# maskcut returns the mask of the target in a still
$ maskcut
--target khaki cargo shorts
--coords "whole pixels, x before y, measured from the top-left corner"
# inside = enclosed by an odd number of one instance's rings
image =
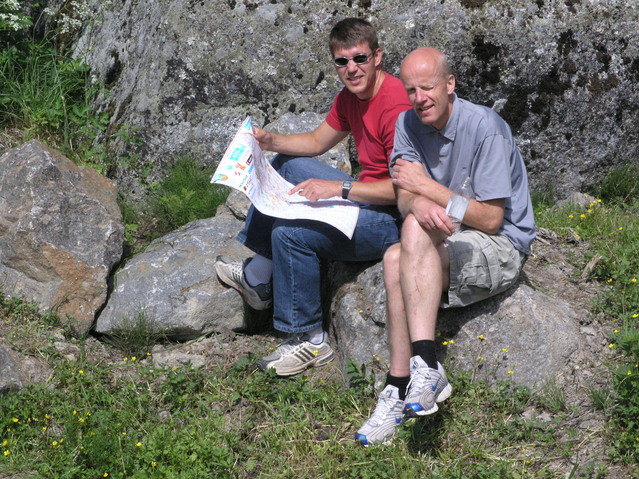
[[[474,229],[465,229],[453,235],[446,239],[450,260],[450,283],[448,293],[443,294],[440,306],[444,308],[463,307],[503,292],[516,283],[527,257],[524,253],[517,250],[505,236],[495,235],[490,235]]]

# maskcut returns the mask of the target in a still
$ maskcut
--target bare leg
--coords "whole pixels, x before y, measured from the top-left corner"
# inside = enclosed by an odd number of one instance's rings
[[[442,292],[448,288],[449,278],[449,260],[448,253],[444,240],[446,236],[440,232],[425,231],[413,216],[409,215],[404,222],[401,237],[401,244],[398,274],[402,292],[403,304],[410,337],[410,341],[427,340],[435,340],[435,330],[438,310]]]
[[[384,255],[383,264],[384,280],[387,298],[387,316],[389,332],[390,354],[390,375],[397,377],[407,377],[410,373],[411,344],[405,312],[400,283],[399,267],[400,259],[400,244],[398,243],[389,248]]]

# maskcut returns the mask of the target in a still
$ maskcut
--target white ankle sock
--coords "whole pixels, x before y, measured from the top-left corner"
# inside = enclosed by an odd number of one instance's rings
[[[313,344],[317,345],[321,344],[324,340],[324,332],[321,326],[319,327],[318,327],[313,330],[306,333],[309,337],[309,341]]]
[[[244,273],[248,284],[252,286],[257,286],[258,284],[269,283],[271,280],[273,268],[271,259],[265,257],[260,255],[255,255],[249,263],[245,266]]]

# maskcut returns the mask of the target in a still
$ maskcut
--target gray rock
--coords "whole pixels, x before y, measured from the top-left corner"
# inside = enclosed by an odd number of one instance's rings
[[[475,372],[475,377],[493,383],[499,380],[509,380],[529,387],[549,380],[564,368],[580,344],[577,316],[567,303],[557,298],[549,297],[525,285],[520,285],[505,293],[465,308],[440,311],[438,319],[438,356],[442,361],[448,358],[453,368]],[[369,366],[371,370],[386,374],[389,361],[386,324],[385,295],[380,262],[368,268],[334,264],[332,273],[333,285],[336,289],[331,311],[332,330],[338,346],[338,361],[343,369],[349,360]]]
[[[582,342],[577,315],[565,301],[555,297],[550,297],[525,285],[521,284],[504,293],[469,307],[456,310],[440,310],[438,321],[441,344],[448,342],[441,356],[448,359],[454,368],[474,372],[475,378],[493,382],[501,380],[511,380],[516,384],[530,386],[541,384],[555,377],[568,363],[571,357],[580,347]]]
[[[218,217],[192,222],[173,232],[152,242],[145,251],[132,258],[115,276],[115,288],[106,306],[96,321],[95,331],[99,333],[112,334],[118,330],[138,327],[138,320],[142,319],[152,326],[153,331],[174,339],[191,339],[213,331],[226,329],[241,330],[247,326],[243,309],[243,302],[237,292],[222,285],[217,278],[214,268],[215,257],[220,253],[239,259],[248,256],[249,251],[236,241],[235,236],[244,224],[228,214]]]
[[[114,185],[91,168],[78,166],[60,154],[34,140],[4,154],[0,160],[0,290],[11,296],[22,296],[46,309],[50,309],[72,319],[71,325],[79,333],[87,333],[93,322],[95,313],[105,303],[107,292],[107,279],[113,267],[121,258],[124,228]]]
[[[276,133],[287,134],[301,133],[313,131],[324,120],[325,116],[316,113],[306,112],[299,114],[295,114],[288,112],[267,126],[268,130]],[[335,168],[348,174],[352,174],[352,170],[349,158],[348,143],[348,137],[325,153],[317,157],[317,159]],[[270,157],[275,155],[270,152],[266,154]]]
[[[9,353],[9,350],[0,343],[0,394],[5,393],[13,389],[20,389],[23,385],[22,380],[18,372],[18,368]]]
[[[402,58],[415,47],[425,45],[441,48],[449,54],[456,76],[460,96],[497,109],[511,125],[529,170],[532,188],[555,191],[561,198],[571,191],[584,191],[615,165],[634,160],[638,153],[639,93],[634,87],[639,77],[637,58],[639,27],[635,0],[613,0],[606,2],[531,2],[527,0],[459,1],[423,0],[355,2],[309,0],[305,2],[233,1],[186,2],[174,0],[151,2],[109,2],[90,0],[92,17],[72,46],[76,56],[88,62],[94,75],[106,84],[108,90],[94,102],[96,110],[110,113],[110,133],[125,125],[138,128],[141,145],[118,138],[108,143],[114,154],[139,155],[141,165],[157,165],[149,180],[156,180],[179,153],[187,153],[209,164],[216,165],[242,119],[249,113],[258,124],[267,126],[288,112],[325,114],[340,86],[327,49],[327,36],[333,24],[347,15],[367,18],[378,28],[386,71],[396,74]],[[140,196],[143,185],[135,168],[118,165],[117,180],[128,196]]]
[[[44,361],[35,357],[21,354],[15,351],[0,341],[0,394],[6,393],[10,391],[20,389],[29,384],[40,383],[46,381],[53,369]]]

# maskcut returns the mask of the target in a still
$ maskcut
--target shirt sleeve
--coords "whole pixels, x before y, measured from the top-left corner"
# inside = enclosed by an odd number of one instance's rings
[[[472,176],[474,188],[477,200],[482,201],[503,198],[508,198],[512,195],[512,191],[510,165],[510,156],[511,152],[510,144],[506,138],[499,134],[495,134],[487,137],[483,140],[479,147],[475,158]]]
[[[326,119],[327,124],[336,130],[344,132],[351,131],[351,127],[346,115],[342,114],[345,110],[345,96],[343,89],[336,97]]]
[[[412,110],[409,110],[400,114],[397,120],[394,135],[394,143],[389,168],[392,169],[396,159],[400,158],[409,161],[413,161],[420,162],[419,153],[415,150],[414,143],[410,137],[410,131],[409,122]]]

